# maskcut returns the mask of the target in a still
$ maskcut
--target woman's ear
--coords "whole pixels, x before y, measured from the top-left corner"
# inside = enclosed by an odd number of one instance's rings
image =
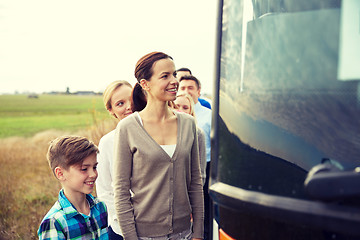
[[[60,167],[56,167],[54,170],[56,178],[61,181],[64,181],[66,179],[64,175],[64,171],[63,173],[64,170]]]
[[[142,88],[143,89],[146,91],[149,91],[150,89],[149,85],[147,80],[143,79],[140,80],[140,85]]]

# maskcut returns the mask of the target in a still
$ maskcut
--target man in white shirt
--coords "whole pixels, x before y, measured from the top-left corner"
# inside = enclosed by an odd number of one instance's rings
[[[210,145],[211,147],[210,141],[211,119],[212,115],[211,110],[201,105],[198,99],[200,95],[201,87],[199,80],[194,76],[190,75],[184,75],[186,76],[182,76],[179,80],[179,93],[184,92],[188,94],[192,97],[195,104],[195,116],[197,121],[198,127],[200,127],[204,132],[206,136],[206,156],[207,162],[210,162]]]
[[[210,218],[209,214],[211,209],[209,196],[208,191],[209,174],[210,164],[211,145],[210,140],[211,122],[212,114],[210,109],[201,105],[198,99],[199,99],[201,89],[201,85],[198,79],[191,75],[184,75],[179,80],[179,95],[181,92],[185,92],[193,98],[195,105],[195,116],[197,121],[197,125],[203,130],[205,134],[206,152],[207,165],[206,166],[206,179],[204,187],[204,201],[205,211],[204,234],[204,240],[209,240],[209,224]]]

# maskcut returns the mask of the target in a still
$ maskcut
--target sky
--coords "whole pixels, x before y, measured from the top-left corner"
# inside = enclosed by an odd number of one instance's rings
[[[161,51],[173,57],[176,68],[185,67],[190,68],[193,74],[202,82],[202,94],[212,94],[214,73],[215,55],[215,41],[217,1],[213,0],[106,0],[102,1],[88,0],[0,0],[0,94],[22,92],[40,93],[54,91],[66,91],[67,86],[71,92],[80,91],[89,91],[102,92],[110,82],[117,80],[127,80],[131,83],[135,84],[134,70],[137,60],[144,55],[153,51]]]

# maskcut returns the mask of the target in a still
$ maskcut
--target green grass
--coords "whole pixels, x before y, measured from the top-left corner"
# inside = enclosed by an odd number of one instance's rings
[[[25,95],[0,95],[0,138],[4,138],[12,136],[20,136],[29,137],[39,132],[50,129],[65,130],[70,132],[89,127],[95,124],[99,121],[110,118],[103,105],[102,96],[86,96],[64,95],[39,95],[38,99],[29,98]]]
[[[37,99],[28,99],[26,95],[0,95],[0,205],[0,239],[15,240],[29,240],[38,239],[37,232],[40,222],[57,199],[58,193],[61,187],[51,171],[46,158],[46,154],[50,141],[59,136],[70,133],[74,133],[88,138],[96,144],[104,134],[114,129],[117,121],[107,113],[103,105],[102,96],[41,95]],[[96,190],[92,193],[96,196]]]

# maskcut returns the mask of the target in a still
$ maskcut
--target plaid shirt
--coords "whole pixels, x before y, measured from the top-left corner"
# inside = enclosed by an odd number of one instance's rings
[[[38,232],[39,239],[78,239],[76,240],[93,239],[104,240],[108,239],[108,235],[107,230],[108,224],[107,220],[108,216],[106,206],[104,203],[95,198],[90,194],[85,195],[90,205],[90,216],[88,216],[78,212],[65,196],[62,189],[59,194],[59,198],[41,222]]]

